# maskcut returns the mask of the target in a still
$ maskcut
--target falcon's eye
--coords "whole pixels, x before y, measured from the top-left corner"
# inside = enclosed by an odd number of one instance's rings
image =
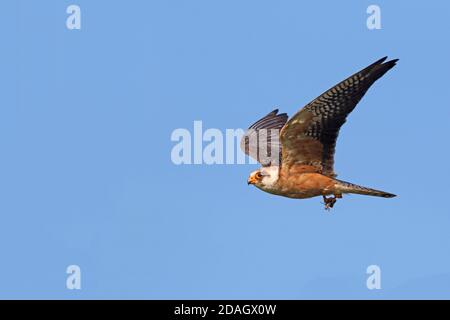
[[[255,175],[258,180],[262,178],[262,174],[259,172],[257,172],[256,175]]]

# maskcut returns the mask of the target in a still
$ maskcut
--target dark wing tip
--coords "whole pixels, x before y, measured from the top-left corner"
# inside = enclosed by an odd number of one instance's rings
[[[400,60],[398,59],[393,59],[388,61],[384,63],[383,64],[383,65],[390,64],[394,65]]]
[[[276,109],[257,121],[250,126],[249,129],[256,129],[254,130],[263,129],[271,129],[280,128],[284,125],[287,120],[288,117],[286,113],[278,114],[278,109]]]
[[[394,59],[389,61],[388,61],[384,63],[383,62],[383,66],[389,67],[387,68],[389,69],[395,66],[396,64],[399,60],[400,59]]]
[[[379,66],[392,65],[392,66],[400,59],[395,59],[387,61],[388,56],[386,56],[376,61],[364,69],[363,71],[367,70],[368,71],[378,68]]]
[[[385,61],[387,57],[384,57],[364,70],[367,70],[367,73],[372,80],[372,83],[382,76],[388,71],[396,65],[397,61],[399,61],[399,59],[395,59],[384,62]]]
[[[279,110],[280,109],[276,109],[272,111],[269,115],[272,115],[278,117],[276,118],[287,120],[288,118],[288,117],[287,113],[282,113],[278,114]]]
[[[272,115],[270,116],[274,116],[281,117],[285,118],[283,117],[288,117],[287,113],[282,113],[278,114],[279,110],[278,108],[276,109],[275,109],[266,116]]]
[[[373,63],[373,65],[375,65],[380,64],[384,62],[388,57],[389,56],[385,56]]]
[[[287,113],[282,113],[277,116],[281,118],[283,118],[286,122],[288,118],[288,117]]]

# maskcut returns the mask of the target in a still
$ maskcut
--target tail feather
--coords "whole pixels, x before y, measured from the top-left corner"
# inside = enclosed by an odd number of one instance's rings
[[[369,188],[358,185],[351,183],[339,180],[336,180],[337,184],[336,185],[337,189],[343,193],[349,193],[365,195],[381,197],[388,198],[396,197],[396,195],[383,191]]]

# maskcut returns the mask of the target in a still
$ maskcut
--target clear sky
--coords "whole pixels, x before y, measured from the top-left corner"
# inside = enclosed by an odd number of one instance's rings
[[[448,148],[450,47],[448,39],[450,3],[446,1],[281,1],[61,1],[10,1],[2,3],[0,26],[2,45],[0,112],[0,298],[179,298],[226,299],[373,298],[450,298],[450,229]],[[398,198],[385,199],[352,195],[338,201],[331,213],[325,212],[320,198],[296,200],[273,196],[246,184],[247,177],[258,165],[173,165],[170,155],[174,144],[169,138],[175,128],[193,129],[193,120],[202,120],[204,128],[244,128],[276,107],[290,115],[331,86],[384,55],[400,59],[399,64],[375,84],[347,120],[338,140],[335,169],[341,179],[396,193]],[[66,267],[77,264],[81,269],[81,290],[66,289]],[[81,7],[81,30],[66,29],[67,7],[72,3]],[[381,6],[381,30],[368,30],[366,8],[372,3]],[[366,268],[372,264],[381,267],[381,290],[368,290]]]

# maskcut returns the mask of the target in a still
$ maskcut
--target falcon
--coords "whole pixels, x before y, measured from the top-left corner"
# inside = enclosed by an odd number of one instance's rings
[[[334,156],[336,143],[339,131],[348,116],[374,82],[395,66],[398,59],[388,61],[386,56],[349,77],[328,90],[309,103],[288,120],[287,113],[278,114],[278,108],[250,126],[242,138],[240,145],[242,150],[261,164],[261,168],[251,173],[248,179],[248,183],[264,191],[275,195],[300,199],[322,196],[326,210],[332,208],[338,198],[342,198],[343,194],[356,194],[390,198],[395,197],[394,194],[366,187],[336,179],[336,175],[334,171]]]

